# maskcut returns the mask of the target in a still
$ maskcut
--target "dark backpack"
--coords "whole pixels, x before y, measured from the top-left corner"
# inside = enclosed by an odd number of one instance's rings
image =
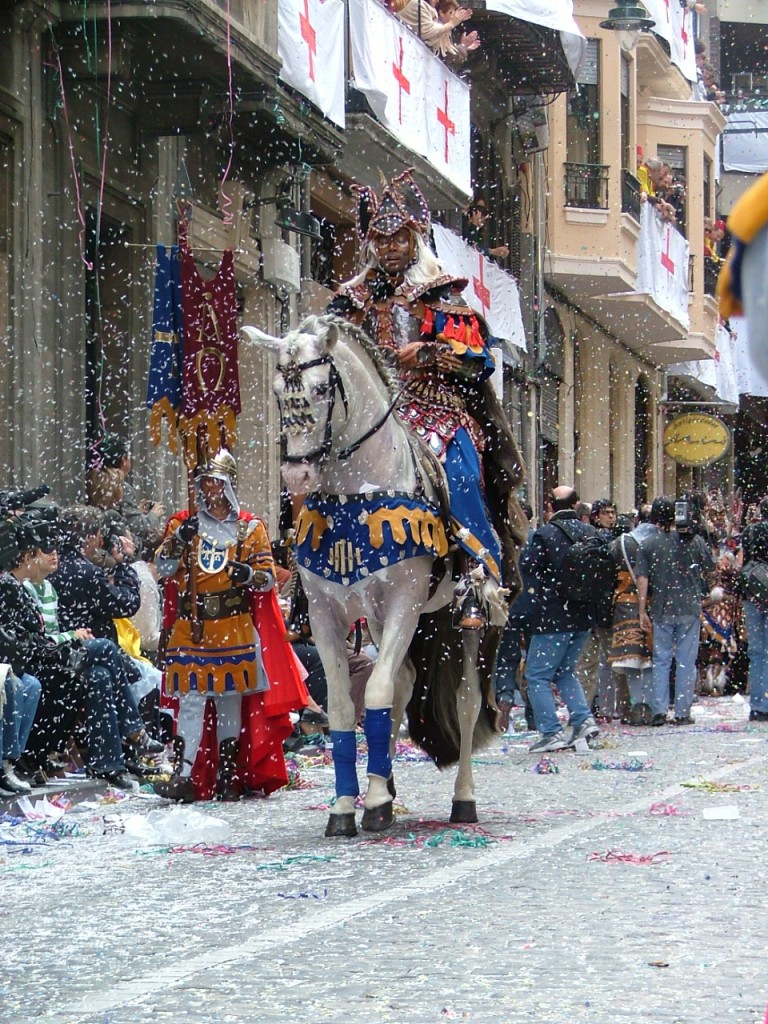
[[[611,603],[615,586],[616,564],[610,553],[608,542],[597,533],[582,537],[568,527],[569,523],[553,520],[552,524],[561,530],[571,542],[557,571],[558,581],[557,586],[559,594],[564,600],[601,607]]]

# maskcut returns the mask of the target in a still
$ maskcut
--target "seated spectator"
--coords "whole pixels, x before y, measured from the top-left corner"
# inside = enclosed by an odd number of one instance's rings
[[[471,9],[454,6],[442,19],[438,15],[436,0],[407,0],[403,5],[395,4],[395,10],[399,18],[443,59],[450,62],[460,62],[466,59],[468,50],[475,49],[480,45],[476,33],[463,34],[458,44],[454,44],[451,37],[454,29],[473,15]]]
[[[138,576],[126,560],[134,554],[134,544],[130,537],[113,538],[110,553],[115,564],[112,574],[95,564],[90,558],[103,548],[102,515],[97,509],[84,506],[73,506],[62,513],[61,522],[62,534],[59,566],[51,580],[58,594],[58,611],[63,630],[86,628],[96,637],[105,637],[117,643],[117,634],[113,619],[133,616],[139,610],[141,597]]]
[[[42,690],[41,684],[34,672],[41,673],[41,666],[32,655],[33,637],[25,637],[22,622],[26,602],[23,582],[36,558],[39,539],[33,531],[19,524],[15,530],[19,552],[10,567],[10,571],[0,574],[0,627],[3,635],[0,659],[5,665],[4,692],[0,720],[0,790],[17,794],[30,792],[32,787],[16,775],[17,763],[25,748],[36,714]]]
[[[490,213],[486,200],[478,196],[468,207],[463,221],[462,232],[463,238],[487,257],[497,259],[505,259],[509,254],[509,246],[503,245],[488,248],[484,240],[486,227]]]
[[[125,775],[126,762],[122,747],[123,739],[130,745],[129,753],[134,764],[143,756],[156,756],[163,752],[164,746],[148,736],[140,717],[125,659],[120,650],[111,640],[95,638],[89,628],[81,626],[61,631],[58,619],[58,594],[48,577],[55,573],[58,565],[58,556],[51,522],[34,524],[40,532],[40,547],[24,581],[24,585],[35,603],[44,632],[49,641],[58,646],[77,644],[84,654],[78,671],[84,688],[85,724],[88,741],[88,774],[123,786],[131,782]]]

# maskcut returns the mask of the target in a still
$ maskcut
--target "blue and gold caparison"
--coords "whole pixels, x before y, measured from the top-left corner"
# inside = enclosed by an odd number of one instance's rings
[[[356,583],[376,571],[403,560],[420,556],[443,557],[449,549],[445,526],[438,509],[410,495],[393,491],[385,491],[359,495],[327,495],[318,493],[307,496],[296,523],[296,555],[299,566],[309,569],[315,575],[346,586]]]

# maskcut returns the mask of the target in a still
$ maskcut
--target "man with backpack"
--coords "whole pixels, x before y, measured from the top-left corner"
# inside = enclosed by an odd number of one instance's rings
[[[612,584],[614,567],[604,540],[595,528],[580,521],[576,510],[580,499],[576,490],[568,485],[554,488],[547,502],[550,515],[548,522],[537,530],[521,558],[521,568],[539,581],[538,619],[529,645],[526,673],[528,692],[540,738],[530,749],[533,754],[558,751],[595,738],[599,733],[575,669],[594,622],[596,598]],[[563,729],[557,716],[553,691],[555,687],[568,707],[570,730]]]

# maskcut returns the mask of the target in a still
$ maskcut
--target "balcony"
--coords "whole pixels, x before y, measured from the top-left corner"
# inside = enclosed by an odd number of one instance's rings
[[[641,210],[640,189],[640,184],[637,178],[627,169],[622,169],[622,193],[621,191],[622,202],[621,208],[623,213],[626,213],[639,223]]]
[[[609,167],[605,165],[569,163],[564,163],[564,174],[565,206],[585,209],[606,210],[608,206],[608,185]]]
[[[358,182],[379,188],[381,171],[388,178],[409,165],[414,167],[421,187],[431,207],[462,207],[471,193],[470,136],[470,86],[450,70],[447,65],[400,20],[376,0],[348,0],[351,61],[349,86],[347,94],[346,145],[337,165],[342,172]]]

